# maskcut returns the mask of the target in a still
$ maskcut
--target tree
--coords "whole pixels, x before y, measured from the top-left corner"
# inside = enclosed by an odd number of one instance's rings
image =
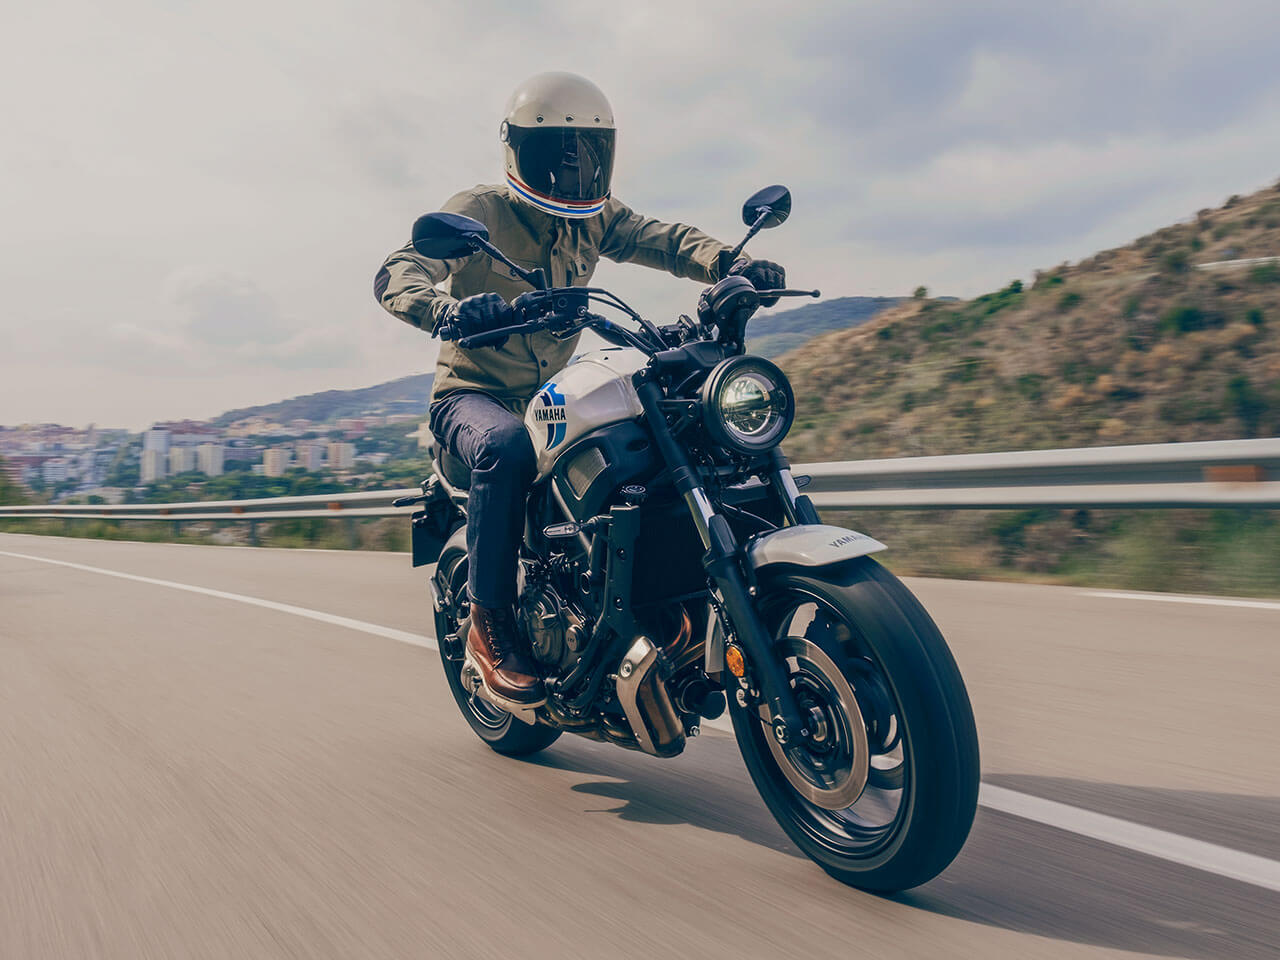
[[[922,285],[915,288],[913,292],[913,299],[920,300],[925,300],[928,296],[928,290],[926,286]]]

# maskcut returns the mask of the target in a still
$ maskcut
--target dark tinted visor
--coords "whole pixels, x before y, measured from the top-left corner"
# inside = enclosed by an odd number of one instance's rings
[[[614,153],[614,130],[561,127],[543,127],[533,128],[512,126],[508,128],[509,142],[515,155],[519,176],[529,188],[551,199],[573,203],[599,202],[609,195]]]

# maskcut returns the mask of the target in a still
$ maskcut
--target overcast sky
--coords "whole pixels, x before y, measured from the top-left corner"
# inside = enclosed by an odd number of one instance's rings
[[[794,283],[821,287],[828,295],[897,295],[924,283],[937,293],[975,295],[1036,269],[1115,245],[1280,177],[1280,5],[1274,0],[1107,0],[1103,2],[684,2],[245,0],[48,0],[2,7],[0,33],[0,424],[35,420],[139,426],[322,389],[361,386],[433,367],[434,341],[383,313],[371,297],[372,274],[416,218],[462,188],[502,178],[497,128],[508,92],[529,73],[568,69],[592,77],[611,98],[620,127],[615,194],[647,215],[693,223],[736,243],[742,199],[759,186],[782,181],[794,191],[793,219],[753,243],[754,253],[784,262]],[[659,321],[691,309],[698,286],[635,267],[604,265],[595,276]]]

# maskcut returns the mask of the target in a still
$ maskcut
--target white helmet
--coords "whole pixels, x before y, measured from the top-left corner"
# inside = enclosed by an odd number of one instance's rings
[[[549,72],[536,75],[522,83],[511,96],[499,134],[504,145],[507,184],[512,197],[557,217],[581,219],[599,214],[610,195],[615,136],[613,112],[603,93],[588,79],[566,72]]]

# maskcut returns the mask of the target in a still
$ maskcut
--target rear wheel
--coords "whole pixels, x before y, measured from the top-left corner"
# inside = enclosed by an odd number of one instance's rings
[[[549,746],[559,738],[561,731],[545,725],[531,725],[478,697],[464,686],[461,677],[465,648],[465,631],[469,621],[469,602],[466,585],[467,563],[465,547],[451,542],[447,544],[439,559],[435,576],[444,607],[435,613],[436,635],[446,677],[458,707],[475,733],[496,752],[511,756],[523,756],[535,753]]]
[[[800,848],[835,878],[861,888],[890,891],[918,886],[940,873],[962,848],[974,817],[979,776],[978,744],[971,708],[957,667],[939,631],[917,600],[898,580],[869,558],[860,558],[829,573],[829,579],[793,572],[776,572],[762,577],[760,611],[812,735],[799,743],[778,744],[765,714],[730,701],[735,733],[753,781],[778,822]]]

